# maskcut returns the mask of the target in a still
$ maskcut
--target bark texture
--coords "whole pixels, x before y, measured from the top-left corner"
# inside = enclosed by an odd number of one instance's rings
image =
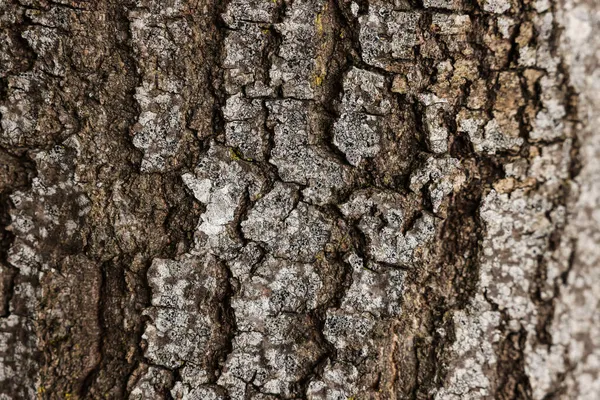
[[[0,0],[0,399],[438,399],[599,399],[600,393],[600,121],[600,3],[587,0]]]

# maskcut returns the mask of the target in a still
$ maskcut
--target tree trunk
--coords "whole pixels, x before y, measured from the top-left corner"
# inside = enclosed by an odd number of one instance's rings
[[[600,394],[600,147],[600,4],[593,0],[0,0],[0,399],[598,399]]]

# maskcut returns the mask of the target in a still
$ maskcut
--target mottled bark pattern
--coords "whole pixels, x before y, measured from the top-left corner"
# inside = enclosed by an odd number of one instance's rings
[[[596,399],[600,394],[600,186],[600,68],[600,6],[591,0],[0,0],[0,399],[450,399]]]

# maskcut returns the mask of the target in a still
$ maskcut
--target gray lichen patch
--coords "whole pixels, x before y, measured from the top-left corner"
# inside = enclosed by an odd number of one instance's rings
[[[288,314],[284,314],[276,318],[268,319],[264,332],[243,332],[236,336],[233,342],[233,351],[229,356],[223,373],[218,381],[219,385],[224,386],[232,397],[238,398],[254,394],[258,391],[276,395],[289,397],[293,391],[294,384],[311,371],[312,367],[323,354],[324,350],[315,340],[310,338],[310,332],[315,328],[307,316]],[[293,356],[301,353],[302,357]]]
[[[391,101],[385,94],[385,80],[383,76],[353,67],[347,74],[344,80],[344,94],[341,105],[340,116],[336,121],[333,131],[333,142],[345,155],[349,163],[356,166],[365,158],[374,157],[380,151],[381,131],[385,129],[385,122],[387,114],[391,112]]]
[[[7,98],[0,106],[1,122],[3,133],[0,137],[0,141],[4,146],[13,147],[31,146],[35,148],[36,146],[46,147],[51,146],[73,134],[77,127],[76,122],[68,110],[62,107],[56,108],[50,106],[59,97],[64,94],[49,85],[40,71],[32,71],[7,78],[8,93]]]
[[[267,250],[276,257],[311,263],[322,249],[329,239],[331,228],[331,221],[314,207],[301,202],[294,206],[294,199],[297,195],[297,190],[292,186],[277,183],[273,190],[258,201],[256,205],[248,214],[248,219],[241,223],[242,229],[246,238],[262,243]]]
[[[198,164],[193,173],[184,174],[182,178],[193,193],[197,200],[206,206],[206,210],[201,216],[198,226],[198,247],[207,251],[227,253],[239,249],[240,245],[233,223],[246,196],[255,199],[260,194],[265,181],[256,167],[249,163],[239,160],[232,159],[233,153],[228,149],[213,143],[207,157]]]
[[[172,93],[156,88],[142,86],[137,89],[136,98],[142,110],[138,122],[134,129],[133,144],[138,148],[143,150],[147,155],[142,164],[144,170],[162,169],[168,166],[168,160],[178,149],[181,131],[185,129],[185,123],[182,119],[181,108],[182,97],[176,93]]]
[[[509,195],[492,192],[484,199],[481,210],[481,215],[486,225],[489,241],[484,242],[485,248],[483,256],[481,284],[486,293],[487,298],[492,301],[527,328],[535,325],[533,304],[529,297],[531,281],[537,269],[538,258],[544,251],[548,245],[549,236],[555,228],[556,221],[552,221],[549,217],[553,208],[552,203],[542,196],[534,195],[529,198],[525,198],[523,190],[519,189]],[[508,253],[502,250],[508,248],[512,250]]]
[[[252,393],[252,386],[265,392],[287,396],[291,394],[295,383],[308,373],[316,361],[325,351],[321,342],[311,334],[315,328],[313,319],[307,313],[319,306],[323,285],[313,265],[288,262],[269,257],[254,270],[251,278],[243,282],[241,289],[232,303],[239,332],[233,342],[233,350],[229,355],[218,383],[226,388],[231,396],[239,398]]]
[[[261,331],[270,318],[274,318],[282,314],[290,313],[295,314],[306,313],[318,307],[321,303],[323,284],[315,269],[316,265],[282,261],[276,258],[268,257],[263,262],[256,266],[251,278],[243,284],[242,289],[231,305],[236,313],[237,327],[242,331]]]
[[[498,152],[510,150],[514,151],[518,150],[523,143],[523,139],[518,136],[518,130],[514,130],[509,134],[500,127],[495,119],[488,120],[483,112],[462,110],[457,117],[458,130],[467,134],[476,151],[490,154],[494,154]]]
[[[401,312],[402,297],[404,292],[404,272],[397,269],[371,264],[367,267],[360,258],[354,254],[348,261],[353,267],[352,278],[353,282],[339,308],[328,310],[323,331],[325,337],[336,349],[336,358],[334,362],[328,362],[320,379],[313,380],[309,386],[309,392],[317,399],[338,398],[342,395],[352,397],[371,385],[378,379],[373,372],[375,365],[383,371],[389,371],[388,359],[380,354],[380,349],[393,347],[393,335],[390,336],[394,322]]]
[[[425,0],[423,4],[425,8],[434,8],[452,10],[462,10],[468,8],[468,3],[462,0]]]
[[[147,325],[143,338],[149,343],[144,355],[155,364],[174,370],[187,364],[196,369],[195,381],[206,375],[206,364],[211,362],[207,349],[218,346],[225,327],[220,324],[212,307],[220,301],[220,295],[226,276],[223,268],[215,258],[209,256],[204,259],[187,256],[180,261],[164,260],[155,259],[148,272],[148,279],[152,292],[151,307],[144,312],[151,318],[151,322]]]
[[[471,100],[471,109],[462,109],[457,116],[457,129],[469,135],[475,151],[492,155],[508,151],[513,154],[528,143],[527,151],[503,163],[503,178],[495,181],[492,190],[484,196],[479,211],[485,230],[480,258],[478,289],[466,314],[460,313],[461,322],[454,323],[471,338],[458,337],[452,351],[458,358],[449,377],[448,386],[438,393],[441,397],[472,398],[509,392],[517,387],[521,390],[529,390],[532,398],[540,399],[565,387],[567,381],[564,377],[569,356],[564,343],[569,334],[563,331],[555,336],[552,332],[558,322],[554,302],[561,301],[565,275],[574,250],[572,241],[565,234],[566,206],[565,194],[575,189],[569,182],[573,172],[568,163],[573,162],[572,126],[566,117],[566,94],[557,66],[562,62],[549,48],[554,13],[532,13],[530,20],[521,21],[517,39],[518,59],[515,63],[525,69],[523,74],[512,70],[496,73],[492,79],[498,91],[487,113],[483,111],[478,88]],[[527,378],[530,389],[511,381],[507,386],[507,377],[516,373],[509,371],[511,347],[516,349],[520,365],[518,374]],[[511,5],[498,2],[484,2],[484,10],[500,13],[507,11]],[[498,24],[506,38],[514,28],[514,20],[498,18]],[[534,29],[538,39],[546,39],[533,43]],[[479,391],[475,389],[473,382],[479,382]],[[473,360],[487,360],[479,364]]]
[[[275,28],[281,36],[281,42],[275,55],[269,74],[270,79],[273,85],[281,86],[284,97],[300,99],[312,99],[314,95],[314,85],[313,78],[316,65],[317,43],[317,31],[319,27],[319,15],[322,7],[326,7],[327,3],[321,0],[297,0],[286,7],[283,22],[276,24]]]
[[[307,396],[312,399],[345,399],[350,398],[359,391],[357,383],[359,376],[358,370],[353,364],[349,363],[337,362],[332,365],[328,362],[320,379],[311,381],[308,387]]]
[[[215,385],[211,385],[185,384],[181,382],[177,382],[171,391],[171,396],[175,399],[195,399],[218,400],[223,400],[227,399],[226,390],[221,387]]]
[[[455,315],[455,326],[460,327],[453,350],[462,362],[450,377],[448,391],[444,390],[439,393],[440,399],[453,393],[456,398],[477,398],[493,393],[501,384],[495,372],[497,360],[493,346],[500,345],[503,330],[518,333],[527,332],[528,347],[535,343],[539,316],[537,307],[531,296],[541,257],[548,250],[550,237],[560,224],[558,209],[544,196],[537,194],[526,196],[524,189],[518,189],[509,194],[499,194],[494,191],[487,195],[482,204],[481,215],[486,227],[480,271],[480,291],[472,302],[468,312]],[[475,380],[479,382],[480,389],[476,391],[470,383]],[[499,311],[492,311],[491,304]]]
[[[598,188],[598,135],[594,132],[599,120],[597,110],[600,104],[597,88],[598,70],[598,37],[595,33],[598,19],[594,3],[578,3],[568,1],[557,12],[554,21],[564,25],[564,33],[561,37],[559,49],[563,51],[564,66],[568,66],[569,82],[579,95],[578,118],[582,123],[577,131],[582,167],[574,182],[573,190],[566,205],[564,237],[548,259],[548,277],[553,283],[559,281],[556,274],[562,274],[566,278],[559,287],[560,295],[556,296],[552,324],[548,329],[552,336],[552,347],[532,346],[528,353],[527,369],[535,385],[534,396],[540,398],[557,388],[565,389],[565,393],[584,399],[591,399],[599,392],[600,386],[597,370],[597,363],[600,346],[598,340],[598,267],[598,224],[597,211],[600,198]],[[543,174],[549,187],[557,181],[549,176],[552,163],[559,176],[565,176],[564,163],[571,144],[567,139],[565,145],[547,146],[548,153],[540,152],[540,163],[533,163],[530,173]],[[561,103],[562,96],[555,92],[548,99],[555,97],[557,106]],[[568,121],[563,120],[567,137],[571,134]],[[548,126],[546,132],[552,136],[560,136]],[[550,5],[540,1],[541,10]],[[545,19],[544,24],[549,27],[549,21]],[[547,175],[541,171],[549,171]]]
[[[448,196],[453,193],[458,193],[466,180],[466,177],[460,166],[459,160],[452,158],[438,158],[430,157],[422,168],[416,170],[410,179],[410,188],[413,192],[418,193],[426,186],[432,204],[434,213],[444,215],[447,208],[448,200]]]
[[[227,144],[233,148],[240,149],[242,156],[247,159],[263,161],[268,147],[268,135],[264,127],[266,117],[266,113],[261,100],[247,100],[240,94],[229,97],[223,112],[226,123],[225,129]]]
[[[436,399],[479,399],[492,396],[496,383],[492,378],[498,362],[495,349],[501,337],[498,327],[501,321],[501,313],[492,310],[490,305],[479,295],[473,301],[471,306],[465,310],[456,312],[453,317],[456,338],[452,347],[453,355],[459,360],[447,380],[447,384],[436,393]]]
[[[32,180],[31,189],[25,192],[17,191],[13,193],[11,199],[15,207],[12,212],[9,228],[17,237],[8,255],[8,261],[20,270],[24,276],[36,276],[40,271],[54,268],[56,263],[60,261],[60,250],[48,251],[56,241],[62,243],[64,251],[76,246],[82,239],[81,224],[85,216],[90,210],[90,203],[81,186],[71,171],[69,163],[64,162],[64,158],[71,157],[75,151],[72,147],[57,146],[48,151],[41,151],[33,156],[36,163],[43,172]]]
[[[262,54],[267,48],[269,42],[270,30],[256,23],[247,23],[241,22],[233,25],[233,21],[231,27],[236,28],[229,32],[225,39],[224,59],[223,64],[225,80],[225,89],[230,94],[237,94],[246,88],[246,92],[258,95],[268,95],[273,91],[264,86],[268,72],[262,62]],[[260,2],[264,4],[269,4],[266,2]]]
[[[368,64],[390,71],[396,70],[400,61],[413,59],[415,54],[415,48],[419,43],[419,22],[421,13],[413,11],[395,11],[391,5],[381,1],[376,1],[370,4],[368,14],[359,17],[360,31],[360,41],[362,49],[362,58]]]
[[[77,343],[86,344],[80,349],[76,349],[71,353],[81,361],[80,368],[73,371],[67,364],[52,370],[58,376],[74,376],[80,379],[92,370],[97,360],[98,331],[96,313],[77,318],[77,312],[84,309],[97,311],[99,279],[95,264],[84,256],[69,256],[84,239],[83,223],[90,210],[90,202],[72,169],[73,165],[72,157],[76,154],[76,141],[72,140],[63,146],[56,146],[47,151],[37,151],[31,156],[40,172],[31,182],[31,186],[25,190],[12,192],[11,200],[14,207],[11,211],[11,224],[6,228],[16,237],[6,255],[6,261],[18,273],[13,277],[7,318],[0,318],[2,341],[0,345],[0,361],[3,365],[0,381],[8,385],[14,375],[26,375],[28,370],[36,366],[35,359],[39,356],[38,348],[53,342],[63,342],[65,347],[58,347],[47,357],[54,358],[61,352]],[[39,327],[54,327],[51,333],[37,341],[26,340],[11,346],[21,334],[28,333],[33,339]],[[45,304],[49,312],[34,318],[30,317],[41,304]],[[87,296],[78,301],[77,289],[86,290]],[[30,391],[24,392],[25,397],[34,392],[33,386]],[[46,291],[40,291],[40,285],[47,287]]]
[[[144,365],[130,378],[130,383],[134,381],[129,390],[129,399],[134,400],[141,400],[149,398],[157,397],[167,389],[173,385],[173,374],[168,371],[168,370],[153,366]]]
[[[141,76],[141,83],[136,89],[135,98],[141,110],[136,124],[132,128],[133,144],[144,153],[141,165],[142,170],[149,172],[171,170],[178,168],[188,148],[196,146],[192,129],[199,131],[199,136],[210,136],[208,124],[197,121],[205,111],[196,112],[194,101],[200,94],[209,92],[209,79],[203,78],[207,65],[197,62],[193,56],[195,49],[206,47],[205,40],[200,34],[203,18],[211,18],[204,10],[194,19],[189,18],[192,6],[182,2],[172,2],[167,8],[160,2],[149,0],[138,0],[136,9],[129,12],[128,17],[131,22],[131,38],[133,49],[139,60],[138,69]],[[195,76],[193,81],[187,81],[184,77],[189,74]],[[188,116],[193,113],[199,114],[192,118]],[[205,106],[211,103],[206,101]]]
[[[327,157],[327,152],[311,142],[311,135],[315,135],[309,119],[309,106],[304,102],[297,100],[281,100],[277,101],[269,101],[267,105],[269,112],[268,122],[273,128],[275,145],[271,152],[270,163],[276,166],[283,182],[293,182],[307,187],[303,192],[305,198],[316,204],[321,204],[329,202],[334,198],[336,190],[340,190],[350,185],[350,174],[347,167],[331,157]]]
[[[355,254],[350,254],[347,261],[352,267],[352,284],[348,290],[341,305],[341,309],[352,310],[359,313],[367,313],[377,317],[392,318],[400,315],[401,309],[402,296],[404,291],[404,271],[398,269],[382,266],[372,263],[365,265],[365,261]]]
[[[450,108],[447,101],[438,98],[434,95],[423,95],[420,100],[425,105],[425,111],[423,115],[422,122],[428,137],[428,146],[430,151],[439,154],[446,153],[448,150],[449,129],[446,123],[446,116]]]
[[[431,20],[433,30],[443,35],[465,35],[471,28],[471,17],[466,14],[456,14],[434,13]]]
[[[353,195],[349,202],[341,205],[341,211],[348,219],[356,221],[358,227],[366,236],[368,240],[368,253],[374,261],[408,267],[413,266],[422,257],[427,245],[434,237],[438,223],[433,215],[423,211],[419,216],[414,202],[415,198],[405,198],[395,193],[377,192],[371,193],[363,191]]]

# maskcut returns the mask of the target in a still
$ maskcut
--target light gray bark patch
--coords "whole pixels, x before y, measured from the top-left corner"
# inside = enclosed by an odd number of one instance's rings
[[[363,158],[376,156],[380,149],[381,131],[385,129],[385,117],[391,112],[391,101],[385,94],[385,80],[383,76],[366,71],[353,68],[347,74],[344,81],[344,95],[340,109],[341,117],[336,121],[333,131],[333,143],[345,153],[348,160],[354,166],[359,165]]]

